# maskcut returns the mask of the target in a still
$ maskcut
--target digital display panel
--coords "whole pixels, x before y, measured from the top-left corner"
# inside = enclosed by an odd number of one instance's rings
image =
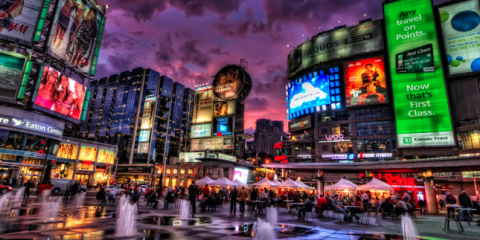
[[[85,73],[89,73],[95,60],[97,40],[101,31],[103,17],[103,13],[96,9],[90,0],[60,0],[58,3],[52,29],[51,36],[49,40],[49,53],[55,57],[65,60],[70,65],[78,68]]]
[[[345,77],[346,107],[354,106],[359,106],[383,103],[388,103],[389,101],[387,90],[383,56],[370,58],[348,62],[344,64]]]
[[[148,142],[150,139],[150,130],[140,130],[139,137],[139,142]]]
[[[18,43],[30,46],[32,45],[34,36],[41,11],[44,4],[44,0],[2,0],[0,3],[0,38],[13,42],[18,42]]]
[[[80,147],[76,144],[66,143],[60,143],[56,156],[58,158],[72,159],[76,159],[78,154],[78,147]]]
[[[79,160],[88,161],[95,161],[96,159],[97,152],[97,148],[96,147],[88,146],[81,146],[79,158]]]
[[[214,116],[222,116],[231,115],[235,114],[235,105],[236,101],[235,100],[231,100],[231,101],[218,102],[214,103]]]
[[[195,160],[195,158],[205,158],[205,153],[203,152],[181,152],[179,155],[179,161],[180,163],[191,162],[202,162],[198,160]]]
[[[233,149],[233,138],[207,138],[203,139],[192,139],[191,142],[191,146],[190,150],[193,151],[202,151],[207,149],[212,150],[226,150]]]
[[[8,52],[0,50],[0,98],[11,99],[9,100],[15,99],[18,87],[22,81],[22,79],[25,63],[26,65],[26,57],[22,55]]]
[[[214,95],[211,86],[207,86],[205,87],[199,88],[196,90],[195,99],[195,105],[193,119],[193,123],[199,123],[210,122],[212,121],[213,111],[213,107]]]
[[[238,180],[244,184],[247,184],[249,170],[247,169],[238,168],[234,168],[234,170],[233,181]]]
[[[49,66],[44,66],[44,70],[40,82],[35,100],[35,105],[41,107],[35,109],[42,110],[47,109],[56,113],[60,117],[64,116],[79,120],[81,115],[85,98],[86,87]]]
[[[112,164],[114,163],[115,155],[115,151],[113,150],[104,149],[100,148],[97,160],[98,163],[107,163]]]
[[[211,130],[212,124],[210,123],[208,124],[192,125],[191,128],[191,136],[189,137],[194,138],[211,137],[212,135],[212,128]]]
[[[223,118],[216,118],[214,119],[213,128],[213,132],[214,132],[213,136],[217,137],[224,136],[231,136],[233,133],[233,117],[227,117]]]
[[[312,119],[311,115],[309,115],[296,119],[293,120],[288,123],[289,128],[289,132],[310,128],[312,126],[312,122],[311,119]]]
[[[238,157],[233,156],[220,153],[218,155],[218,159],[228,160],[231,161],[236,162],[237,158]]]
[[[443,72],[440,58],[431,0],[399,0],[383,4],[384,9],[390,67],[396,123],[398,147],[451,146],[455,145]],[[428,61],[433,60],[433,65]]]
[[[299,112],[305,113],[305,110],[313,109],[317,106],[325,105],[331,103],[330,98],[329,75],[325,74],[297,83],[293,84],[289,90],[289,101],[288,105],[290,115]]]
[[[480,45],[478,40],[480,37],[480,12],[478,0],[470,0],[457,3],[451,5],[439,8],[439,14],[445,47],[446,57],[448,64],[449,75],[455,75],[476,72],[480,71]]]

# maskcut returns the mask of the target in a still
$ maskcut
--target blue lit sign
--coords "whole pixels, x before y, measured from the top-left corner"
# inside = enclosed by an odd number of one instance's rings
[[[322,75],[301,82],[292,86],[289,90],[289,106],[290,114],[298,114],[302,115],[308,113],[310,108],[314,108],[321,105],[330,104],[330,91],[328,75]]]
[[[214,136],[231,136],[232,134],[233,122],[233,118],[231,117],[227,117],[225,118],[215,118],[214,121]]]

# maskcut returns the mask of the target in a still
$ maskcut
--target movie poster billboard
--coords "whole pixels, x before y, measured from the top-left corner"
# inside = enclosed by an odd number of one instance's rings
[[[197,162],[202,162],[198,160],[195,160],[195,158],[205,158],[205,153],[203,152],[181,152],[179,155],[179,161],[180,163]]]
[[[397,1],[385,3],[384,8],[390,68],[396,124],[398,147],[405,147],[452,146],[456,145],[454,138],[445,81],[441,63],[440,54],[431,0],[397,0]]]
[[[449,75],[453,75],[466,74],[480,71],[480,45],[477,39],[480,38],[480,12],[478,0],[469,0],[438,8],[443,36],[443,41],[445,45],[445,51],[448,64]]]
[[[34,36],[37,26],[42,8],[44,4],[44,0],[2,0],[0,3],[0,39],[5,39],[5,40],[29,46],[32,46]]]
[[[91,68],[96,49],[97,38],[98,38],[103,17],[103,13],[94,7],[90,0],[59,0],[57,6],[56,13],[52,28],[51,36],[49,40],[49,53],[53,56],[64,60],[70,65],[78,68],[85,73],[90,73]]]
[[[76,159],[78,154],[78,146],[77,144],[67,143],[60,143],[56,156],[58,158],[72,159]]]
[[[90,161],[94,162],[96,159],[97,152],[97,148],[95,147],[82,145],[80,151],[79,160],[86,161]]]
[[[214,116],[222,116],[231,115],[235,114],[235,107],[236,101],[234,100],[230,100],[232,101],[228,101],[218,102],[214,103]]]
[[[194,138],[211,137],[212,135],[212,124],[210,123],[206,124],[194,125],[191,126],[191,136],[189,137]]]
[[[4,51],[0,51],[0,99],[11,102],[15,101],[17,90],[19,86],[22,81],[23,72],[27,61],[25,56]]]
[[[104,163],[113,164],[115,159],[115,151],[113,150],[104,149],[100,148],[97,160],[98,163]]]
[[[344,68],[345,73],[346,107],[370,105],[375,104],[388,103],[389,101],[387,90],[383,56],[379,56],[379,57],[357,60],[345,63]]]
[[[302,70],[314,65],[338,59],[349,57],[360,54],[383,50],[384,46],[382,20],[376,20],[349,27],[336,30],[316,36],[297,47],[288,56],[289,61],[288,76],[289,78]]]
[[[196,89],[195,98],[195,106],[193,118],[192,122],[195,123],[199,123],[210,122],[212,121],[213,111],[213,107],[214,95],[212,90],[212,86],[208,86],[199,88]]]
[[[228,65],[220,70],[215,76],[213,83],[213,89],[215,97],[222,101],[231,99],[235,98],[242,89],[243,88],[243,84],[245,80],[245,74],[243,68],[235,65]]]
[[[190,150],[193,151],[203,151],[207,149],[212,150],[233,150],[234,145],[233,147],[234,141],[233,143],[233,138],[207,138],[203,139],[192,139],[191,142],[191,146]]]
[[[52,67],[46,65],[44,68],[35,99],[34,100],[34,107],[35,109],[44,111],[46,109],[52,112],[48,112],[56,115],[59,117],[65,118],[69,120],[73,119],[79,121],[82,111],[85,98],[86,87],[80,83],[68,77]]]

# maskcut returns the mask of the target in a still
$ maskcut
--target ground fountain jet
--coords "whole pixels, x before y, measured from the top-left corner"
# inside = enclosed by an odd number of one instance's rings
[[[72,203],[72,207],[73,206],[77,208],[81,208],[84,204],[86,195],[86,192],[81,192],[83,193],[76,194],[76,195]]]
[[[256,223],[254,224],[252,233],[253,237],[254,240],[275,240],[276,238],[276,233],[274,227],[269,223],[259,218],[258,218]]]
[[[25,192],[25,187],[22,187],[18,189],[13,199],[14,204],[15,203],[23,201],[23,196]]]
[[[53,198],[44,199],[42,205],[42,207],[40,213],[44,222],[55,221],[58,216],[61,206],[62,202],[62,198],[58,197],[51,197]]]
[[[5,213],[8,212],[9,209],[8,208],[10,193],[7,193],[0,196],[0,215]]]
[[[117,212],[117,216],[115,237],[119,238],[138,235],[136,228],[136,221],[135,217],[137,212],[137,204],[130,204],[130,198],[126,196],[122,196],[119,201]]]
[[[402,223],[402,227],[403,239],[406,240],[416,240],[419,235],[418,229],[416,227],[415,223],[411,217],[407,214],[404,215],[406,216],[402,216],[401,219]]]
[[[267,207],[266,210],[266,222],[267,222],[274,227],[276,227],[278,223],[278,219],[277,215],[278,215],[276,207]]]
[[[178,213],[179,213],[179,219],[181,220],[185,220],[189,219],[190,215],[190,202],[186,200],[180,200],[180,205]]]

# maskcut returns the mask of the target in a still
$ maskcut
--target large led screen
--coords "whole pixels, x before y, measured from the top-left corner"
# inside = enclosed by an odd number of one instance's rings
[[[217,137],[224,136],[229,136],[233,135],[233,117],[226,117],[224,118],[215,118],[213,122],[213,136]]]
[[[192,139],[191,142],[191,151],[203,151],[207,149],[212,150],[232,150],[233,148],[234,143],[233,138],[207,138],[205,139]]]
[[[39,18],[44,2],[44,0],[0,0],[0,38],[10,41],[31,46],[34,36]]]
[[[78,154],[78,146],[77,144],[65,143],[60,143],[56,156],[58,158],[72,159],[76,159]]]
[[[199,123],[210,122],[212,121],[213,111],[213,107],[214,95],[211,86],[205,86],[207,87],[198,88],[196,89],[195,98],[195,105],[193,119],[193,123]]]
[[[97,41],[102,23],[103,15],[99,10],[95,8],[89,0],[59,0],[50,38],[50,44],[49,53],[56,57],[64,60],[71,65],[77,67],[85,73],[89,73],[92,66],[93,58],[95,54]]]
[[[328,75],[323,75],[315,77],[308,80],[305,80],[299,83],[295,82],[289,89],[289,113],[292,114],[308,109],[323,105],[330,104],[330,92]]]
[[[114,163],[115,155],[115,151],[113,150],[104,149],[100,148],[97,160],[98,163],[105,163],[112,164]]]
[[[443,72],[440,58],[431,0],[399,0],[383,4],[384,8],[390,68],[395,113],[398,144],[399,147],[447,146],[455,146]]]
[[[445,46],[446,57],[448,64],[449,75],[455,75],[476,72],[480,71],[480,46],[478,39],[480,36],[480,12],[478,0],[470,0],[439,8],[439,15],[443,34],[443,38]]]
[[[195,158],[205,158],[205,153],[203,152],[181,152],[179,155],[179,162],[183,163],[188,162],[202,162],[198,160],[195,160]]]
[[[212,136],[212,128],[211,130],[212,125],[210,122],[209,124],[193,125],[191,127],[191,138],[195,138],[210,137]]]
[[[346,105],[347,107],[369,105],[389,102],[387,90],[383,56],[347,62],[344,67],[345,75]]]
[[[97,153],[97,149],[96,147],[88,146],[81,146],[79,158],[79,160],[86,161],[95,161]]]
[[[234,170],[233,181],[238,180],[243,183],[246,184],[247,184],[249,170],[248,169],[236,168]]]
[[[40,82],[37,94],[35,100],[35,105],[41,107],[40,110],[47,109],[60,115],[58,116],[66,116],[79,121],[82,112],[86,91],[86,87],[49,66],[45,66]]]
[[[17,90],[22,80],[24,68],[26,61],[26,57],[22,55],[7,52],[3,51],[0,51],[0,98],[13,99],[16,97]]]
[[[231,115],[235,114],[235,105],[236,101],[235,100],[231,100],[231,101],[218,102],[214,103],[214,116],[222,116]]]

